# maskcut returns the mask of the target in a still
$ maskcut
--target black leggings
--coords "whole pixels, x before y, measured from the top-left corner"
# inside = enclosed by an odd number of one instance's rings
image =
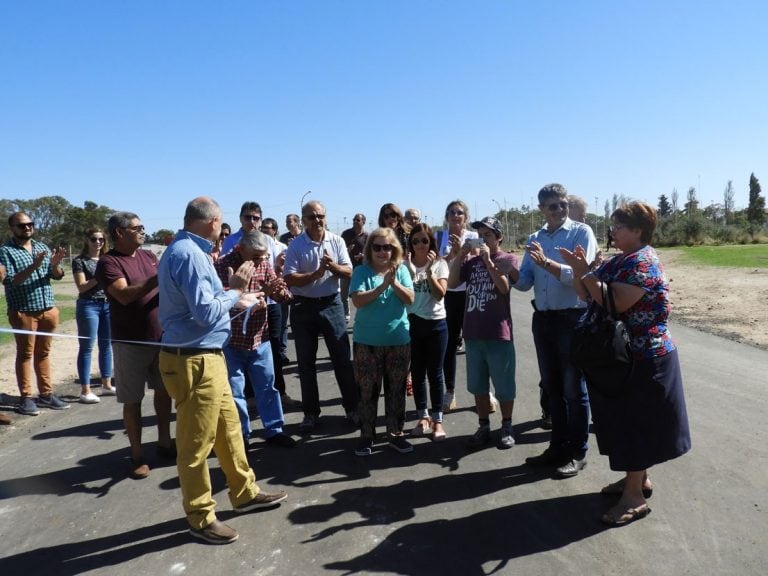
[[[448,327],[448,340],[444,363],[444,369],[445,387],[447,391],[451,392],[455,390],[456,369],[456,357],[462,332],[466,297],[466,291],[447,291],[445,295],[446,320]]]

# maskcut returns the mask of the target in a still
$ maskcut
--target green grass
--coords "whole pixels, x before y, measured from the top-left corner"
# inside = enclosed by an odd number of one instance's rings
[[[675,250],[683,254],[686,261],[692,264],[721,267],[758,268],[768,268],[768,244],[755,244],[749,245],[702,246],[686,247],[676,247]]]
[[[76,296],[62,292],[62,290],[57,289],[57,284],[53,283],[56,306],[60,309],[60,324],[75,318],[76,304]],[[6,299],[4,293],[0,297],[0,326],[6,328],[10,328],[8,321]],[[0,345],[13,341],[13,335],[8,333],[0,333]],[[66,281],[67,275],[61,282],[63,284],[74,284],[70,275],[69,282]]]

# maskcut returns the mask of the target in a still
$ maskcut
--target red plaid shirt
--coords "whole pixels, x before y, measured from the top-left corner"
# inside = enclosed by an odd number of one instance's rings
[[[264,341],[268,340],[267,311],[266,307],[259,310],[252,309],[244,332],[243,325],[247,313],[242,310],[233,309],[229,312],[232,318],[231,325],[231,334],[228,346],[241,350],[253,350],[260,346]],[[247,292],[255,292],[262,291],[262,286],[267,284],[276,278],[274,271],[268,260],[264,260],[256,265],[248,286]],[[228,267],[236,271],[244,261],[238,251],[233,251],[218,260],[215,264],[216,270],[225,288],[229,288],[228,281]]]

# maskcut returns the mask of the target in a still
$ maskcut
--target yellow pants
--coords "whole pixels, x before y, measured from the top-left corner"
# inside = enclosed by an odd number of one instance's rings
[[[189,524],[196,529],[204,528],[216,519],[215,511],[216,501],[212,498],[210,477],[207,459],[213,448],[227,480],[231,504],[236,507],[253,499],[259,492],[254,473],[248,464],[239,419],[230,389],[226,364],[223,354],[204,354],[192,356],[181,356],[161,351],[159,358],[160,369],[166,389],[175,402],[177,412],[176,435],[178,473],[183,497],[183,505]]]

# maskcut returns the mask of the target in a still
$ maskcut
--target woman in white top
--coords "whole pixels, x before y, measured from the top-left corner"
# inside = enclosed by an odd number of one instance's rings
[[[431,434],[435,441],[445,440],[446,436],[443,426],[443,400],[444,388],[443,367],[448,339],[448,331],[444,301],[449,271],[446,261],[439,257],[436,241],[431,229],[428,225],[421,223],[415,225],[411,231],[409,246],[410,259],[407,264],[413,280],[415,299],[413,304],[408,307],[411,343],[411,371],[415,402],[419,420],[411,435],[416,436]],[[427,407],[427,376],[429,380],[429,398],[432,410],[431,419]]]
[[[445,304],[448,333],[447,349],[443,366],[446,390],[443,401],[443,411],[447,412],[456,408],[455,392],[456,356],[460,347],[466,296],[466,283],[462,284],[453,289],[449,289],[445,295]],[[467,229],[470,219],[469,210],[466,204],[460,200],[454,200],[448,204],[445,213],[445,230],[436,232],[436,238],[438,249],[438,255],[444,257],[449,266],[453,259],[460,256],[460,249],[469,238],[478,238],[477,232]],[[454,237],[458,239],[458,243],[450,241]]]

